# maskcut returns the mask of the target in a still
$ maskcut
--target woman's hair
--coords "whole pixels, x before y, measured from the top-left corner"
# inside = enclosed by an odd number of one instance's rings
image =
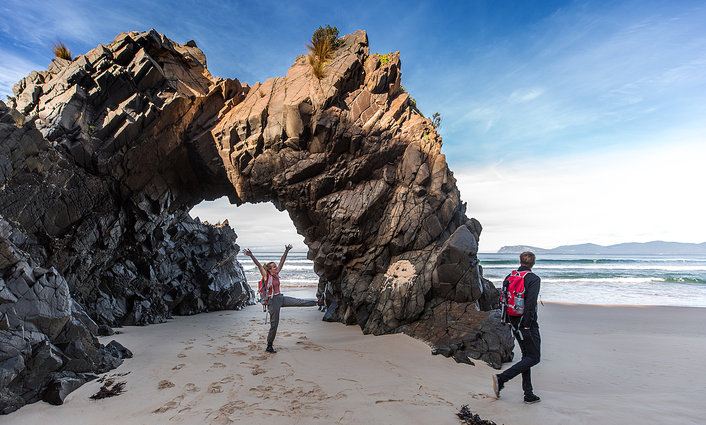
[[[273,274],[269,272],[271,271],[269,270],[273,267],[277,268],[275,262],[268,262],[270,263],[266,263],[264,267],[267,274]]]

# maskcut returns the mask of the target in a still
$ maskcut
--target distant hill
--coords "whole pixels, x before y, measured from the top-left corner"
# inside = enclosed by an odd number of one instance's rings
[[[596,255],[609,254],[636,255],[655,255],[659,254],[676,255],[706,255],[706,242],[700,244],[657,241],[641,243],[634,242],[605,246],[590,243],[574,245],[565,245],[550,249],[522,245],[508,246],[503,246],[497,253],[520,253],[524,251],[531,251],[537,254],[549,253],[556,254],[592,254]]]

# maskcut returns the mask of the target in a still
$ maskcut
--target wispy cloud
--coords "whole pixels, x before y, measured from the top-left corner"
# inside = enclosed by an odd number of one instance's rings
[[[512,92],[510,96],[510,102],[515,103],[525,103],[533,100],[541,96],[544,91],[542,88],[534,87],[527,89],[518,89]]]
[[[13,85],[30,73],[32,70],[41,69],[40,65],[37,64],[24,59],[4,49],[0,48],[0,96],[4,97],[13,95],[12,90]]]

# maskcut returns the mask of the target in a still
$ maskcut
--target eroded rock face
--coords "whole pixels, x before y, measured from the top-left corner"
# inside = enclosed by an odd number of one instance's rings
[[[226,100],[238,95],[238,82],[213,79],[205,68],[205,57],[196,47],[177,45],[154,32],[119,35],[112,44],[98,48],[72,62],[56,59],[46,72],[34,72],[15,86],[14,110],[0,104],[0,215],[25,237],[12,243],[0,244],[0,282],[16,283],[31,275],[38,283],[42,297],[0,301],[0,312],[15,311],[20,323],[10,323],[10,328],[35,331],[37,342],[46,340],[58,347],[59,358],[75,357],[74,366],[56,365],[58,371],[72,372],[81,362],[81,373],[102,371],[90,353],[97,350],[96,324],[80,332],[93,338],[91,343],[62,347],[57,344],[57,332],[76,320],[65,305],[77,305],[85,318],[103,326],[139,325],[163,321],[173,314],[192,314],[209,310],[242,308],[252,296],[235,256],[238,251],[235,232],[228,226],[213,226],[191,219],[187,209],[207,197],[217,197],[232,192],[222,167],[191,159],[204,157],[221,162],[209,138],[200,141]],[[52,377],[27,364],[35,356],[30,349],[21,352],[22,364],[9,354],[0,356],[0,364],[7,360],[15,363],[0,370],[19,371],[4,375],[1,387],[11,392],[0,411],[40,398],[47,387],[56,388],[62,398],[79,377],[65,375]],[[3,346],[14,341],[12,334],[1,334],[0,342]],[[36,383],[37,392],[30,396],[23,390]],[[17,271],[19,254],[27,264]]]
[[[487,313],[497,301],[497,292],[491,283],[483,279],[476,257],[481,226],[476,220],[467,218],[452,174],[441,151],[441,140],[430,121],[421,115],[407,93],[400,89],[401,67],[398,53],[369,56],[367,35],[360,31],[342,38],[343,45],[326,68],[326,76],[320,80],[312,77],[306,58],[300,55],[285,76],[254,84],[242,102],[221,111],[222,118],[212,132],[229,179],[236,192],[230,199],[235,203],[271,201],[281,210],[287,210],[299,233],[303,234],[318,275],[333,284],[337,307],[332,316],[376,334],[403,331],[415,334],[414,322],[435,316],[435,307],[449,300],[482,312],[477,315],[493,320]],[[403,265],[410,275],[402,279],[396,271]]]
[[[66,279],[53,267],[47,269],[40,266],[23,248],[30,247],[35,243],[16,224],[0,216],[0,262],[2,273],[0,277],[0,413],[9,413],[27,403],[42,399],[52,387],[60,390],[49,400],[60,405],[66,394],[80,385],[96,377],[95,373],[101,373],[121,365],[124,354],[114,352],[99,343],[95,335],[98,326],[71,297]]]
[[[192,220],[186,211],[201,201],[227,196],[233,204],[268,201],[288,212],[299,233],[303,234],[318,275],[330,284],[334,300],[326,318],[356,324],[369,333],[405,332],[444,347],[461,362],[471,356],[494,364],[511,359],[511,337],[490,312],[497,300],[497,290],[483,276],[476,257],[481,225],[466,216],[454,178],[441,151],[441,140],[430,121],[421,115],[409,95],[402,90],[399,54],[369,55],[367,36],[363,30],[344,37],[321,80],[314,78],[304,56],[299,56],[286,75],[249,86],[236,80],[213,77],[206,69],[206,58],[192,41],[182,46],[153,31],[123,34],[72,62],[56,59],[46,71],[34,72],[17,84],[9,109],[0,107],[0,213],[32,242],[0,246],[0,271],[4,279],[17,269],[13,250],[21,250],[49,275],[64,279],[73,301],[100,325],[143,324],[164,320],[171,314],[190,314],[211,309],[238,308],[248,301],[251,292],[235,259],[235,233],[227,226],[215,227]],[[461,333],[445,332],[450,323],[464,324]],[[59,393],[73,386],[73,381],[61,382]],[[445,331],[443,341],[434,336]]]

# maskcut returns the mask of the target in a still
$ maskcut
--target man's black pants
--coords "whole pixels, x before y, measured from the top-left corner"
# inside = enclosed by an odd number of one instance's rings
[[[504,383],[522,373],[522,387],[525,395],[533,394],[533,389],[531,381],[531,368],[540,362],[540,348],[541,340],[538,327],[529,329],[519,329],[522,335],[522,339],[515,335],[521,350],[522,356],[521,360],[505,371],[498,375]]]

